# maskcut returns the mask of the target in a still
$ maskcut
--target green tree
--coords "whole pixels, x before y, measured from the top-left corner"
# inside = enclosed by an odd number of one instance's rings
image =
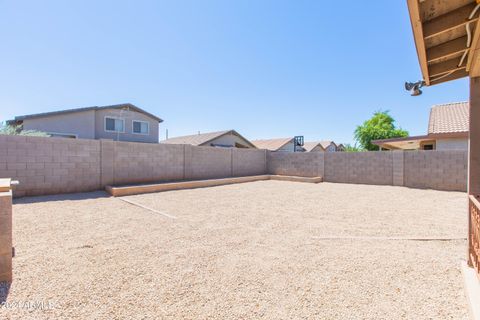
[[[377,111],[370,119],[365,121],[362,125],[358,126],[355,131],[355,138],[362,148],[371,151],[379,150],[378,146],[371,143],[372,140],[396,138],[397,137],[404,137],[408,136],[408,132],[400,128],[396,128],[395,121],[388,111]]]
[[[348,152],[357,152],[364,151],[364,150],[358,147],[357,144],[352,145],[350,144],[345,144],[344,146],[345,150],[343,151]]]
[[[7,135],[14,135],[35,136],[47,137],[51,136],[44,132],[33,130],[23,130],[23,127],[18,125],[10,125],[6,123],[1,124],[0,122],[0,134]]]

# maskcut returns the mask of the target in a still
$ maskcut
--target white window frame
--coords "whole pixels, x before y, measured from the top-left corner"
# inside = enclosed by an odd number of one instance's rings
[[[148,121],[136,120],[132,120],[132,134],[143,135],[149,135],[150,133],[150,123]],[[145,123],[147,124],[147,133],[140,133],[134,132],[134,122]]]
[[[104,116],[104,130],[105,132],[114,133],[125,133],[125,119],[120,117],[114,116]],[[107,118],[117,120],[121,120],[123,123],[123,131],[109,130],[107,130],[106,126],[106,122]]]

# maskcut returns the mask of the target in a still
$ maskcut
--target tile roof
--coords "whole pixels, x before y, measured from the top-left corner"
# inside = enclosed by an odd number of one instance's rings
[[[293,141],[294,137],[289,137],[291,138],[283,138],[271,139],[253,140],[252,143],[259,149],[266,149],[272,151],[276,151],[278,150],[288,143]]]
[[[251,142],[242,136],[234,130],[226,130],[222,131],[212,132],[183,136],[173,137],[166,140],[160,141],[160,143],[173,144],[188,144],[196,146],[200,146],[205,144],[224,135],[229,134],[237,135],[248,143],[249,143],[251,147],[255,147]]]
[[[326,149],[321,145],[319,141],[314,141],[312,142],[304,142],[304,144],[303,148],[304,148],[306,152],[308,152],[312,151],[315,147],[319,145],[324,151]]]
[[[428,134],[457,133],[469,131],[469,102],[457,102],[455,103],[451,103],[432,106],[430,113],[428,132]]]

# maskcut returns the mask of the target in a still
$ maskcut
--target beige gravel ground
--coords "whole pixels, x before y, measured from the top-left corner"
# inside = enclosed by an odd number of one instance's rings
[[[91,319],[426,319],[468,319],[459,262],[466,254],[466,241],[417,241],[347,238],[352,237],[442,237],[463,238],[466,234],[466,197],[464,193],[409,189],[401,187],[356,185],[323,183],[319,185],[277,181],[261,181],[252,183],[133,196],[127,199],[176,217],[172,219],[107,196],[103,192],[17,199],[14,206],[14,239],[17,255],[14,259],[14,281],[7,299],[8,305],[0,310],[0,317],[16,319],[68,318]],[[26,301],[44,303],[43,308],[18,306]],[[320,239],[327,236],[343,236],[347,239]]]

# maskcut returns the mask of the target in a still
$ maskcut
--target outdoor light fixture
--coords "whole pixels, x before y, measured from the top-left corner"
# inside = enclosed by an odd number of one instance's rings
[[[419,89],[422,88],[425,84],[425,82],[421,80],[418,81],[414,83],[410,82],[405,82],[405,88],[407,91],[411,91],[411,96],[418,96],[422,94],[422,91]]]

